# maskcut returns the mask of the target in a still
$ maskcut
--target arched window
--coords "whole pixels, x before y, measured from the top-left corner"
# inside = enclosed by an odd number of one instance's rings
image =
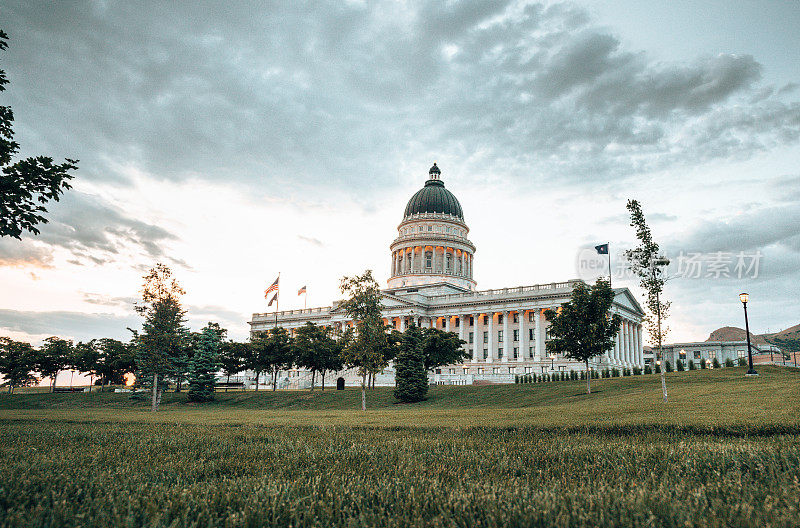
[[[446,272],[450,273],[452,269],[452,254],[450,253],[446,253]]]
[[[433,253],[430,251],[426,251],[425,254],[425,265],[428,269],[432,268]]]

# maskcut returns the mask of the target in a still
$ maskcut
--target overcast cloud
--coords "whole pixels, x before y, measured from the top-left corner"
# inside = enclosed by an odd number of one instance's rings
[[[143,269],[160,260],[178,268],[207,297],[190,299],[193,324],[214,316],[245,333],[247,313],[258,309],[260,282],[291,268],[302,284],[330,283],[319,302],[330,302],[339,273],[350,266],[388,268],[387,247],[405,200],[417,189],[430,161],[439,160],[449,189],[456,184],[478,247],[485,288],[563,279],[575,274],[565,267],[580,245],[610,240],[617,249],[633,243],[623,200],[639,196],[663,248],[671,253],[760,251],[764,256],[761,281],[746,285],[781,310],[772,325],[800,322],[793,298],[800,275],[800,179],[796,173],[800,135],[800,80],[795,72],[771,72],[772,54],[797,54],[797,48],[711,47],[702,39],[722,26],[693,34],[653,35],[654,43],[680,39],[696,43],[697,53],[671,53],[631,41],[638,20],[621,18],[602,24],[581,4],[467,0],[459,2],[171,2],[9,2],[3,9],[3,26],[12,40],[0,59],[12,83],[2,97],[15,110],[17,138],[24,153],[81,159],[76,189],[50,208],[50,220],[39,237],[0,243],[0,277],[8,286],[0,326],[40,334],[34,311],[58,305],[40,317],[75,335],[99,320],[100,327],[128,321],[129,315],[78,315],[96,309],[122,310],[136,294]],[[675,281],[675,315],[688,334],[698,335],[729,322],[725,298],[742,283]],[[749,42],[774,41],[777,31],[760,40],[757,19]],[[797,15],[787,3],[785,16],[765,17],[792,21]]]

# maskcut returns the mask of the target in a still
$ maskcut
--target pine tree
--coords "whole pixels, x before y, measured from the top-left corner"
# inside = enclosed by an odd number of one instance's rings
[[[220,333],[210,323],[201,332],[198,344],[190,363],[189,375],[188,379],[189,387],[188,393],[189,401],[198,402],[212,401],[214,399],[215,379],[219,366],[218,354],[221,341]]]
[[[424,363],[423,342],[422,331],[412,324],[403,334],[400,344],[400,351],[396,360],[396,388],[394,392],[395,397],[402,402],[411,403],[422,401],[426,399],[428,388],[428,378]]]

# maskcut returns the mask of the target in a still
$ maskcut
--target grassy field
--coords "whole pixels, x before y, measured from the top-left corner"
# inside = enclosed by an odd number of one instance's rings
[[[798,526],[800,511],[800,372],[772,367],[755,379],[745,379],[741,368],[673,374],[669,378],[671,403],[662,406],[657,376],[598,380],[596,393],[586,397],[581,381],[531,385],[433,388],[429,401],[414,405],[395,405],[388,389],[369,391],[370,411],[358,412],[358,391],[251,393],[220,394],[217,402],[203,407],[187,404],[181,395],[166,395],[163,411],[149,414],[145,403],[131,401],[126,394],[18,394],[0,397],[0,526],[712,526]]]

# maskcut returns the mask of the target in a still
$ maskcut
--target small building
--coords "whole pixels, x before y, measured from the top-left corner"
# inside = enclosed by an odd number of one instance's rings
[[[679,359],[686,367],[691,360],[699,367],[702,361],[708,366],[712,365],[715,359],[723,366],[729,359],[736,364],[740,358],[747,359],[747,341],[704,341],[700,342],[663,344],[664,360],[670,362],[674,369]],[[768,359],[771,351],[780,362],[780,354],[776,347],[769,345],[750,343],[755,362],[758,355],[762,359],[765,354]],[[650,360],[652,365],[654,354],[650,353]]]

